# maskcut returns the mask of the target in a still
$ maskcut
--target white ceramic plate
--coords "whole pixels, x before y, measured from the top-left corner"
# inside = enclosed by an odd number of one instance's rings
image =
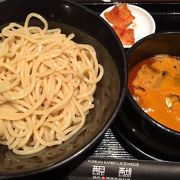
[[[132,15],[136,18],[132,21],[134,22],[127,27],[135,29],[134,30],[135,42],[136,42],[142,38],[146,36],[155,32],[156,27],[155,22],[153,18],[147,11],[140,7],[130,4],[128,4],[128,9],[131,11]],[[112,10],[115,5],[110,7],[109,7],[103,11],[103,12],[99,15],[104,19],[112,26],[113,25],[109,23],[104,16],[104,13],[109,11]],[[130,45],[122,45],[126,48],[130,48],[132,46]]]

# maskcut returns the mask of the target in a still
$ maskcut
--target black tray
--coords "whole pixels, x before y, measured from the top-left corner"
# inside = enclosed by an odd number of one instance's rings
[[[52,178],[53,180],[60,179],[64,179],[63,177],[66,176],[65,179],[70,175],[74,167],[78,168],[79,165],[87,158],[99,159],[124,160],[148,160],[155,161],[162,160],[147,154],[145,151],[145,153],[140,150],[129,141],[127,142],[126,136],[122,136],[124,135],[115,128],[119,117],[119,115],[110,128],[108,129],[103,138],[95,148],[84,154],[82,158],[74,164],[67,165],[63,170],[57,168],[47,173],[33,176],[36,178]],[[156,25],[156,32],[167,31],[173,31],[180,30],[180,2],[172,2],[168,3],[166,2],[159,3],[161,2],[152,3],[140,2],[134,3],[136,2],[130,3],[139,6],[143,8],[149,12],[153,17],[155,21]],[[75,0],[82,4],[86,6],[97,13],[98,15],[106,8],[117,3],[118,2],[111,2],[107,3],[99,0]],[[119,113],[119,114],[123,113],[123,110]],[[84,180],[89,178],[83,178]],[[28,178],[32,179],[33,177]],[[77,178],[78,179],[83,179],[81,178]]]

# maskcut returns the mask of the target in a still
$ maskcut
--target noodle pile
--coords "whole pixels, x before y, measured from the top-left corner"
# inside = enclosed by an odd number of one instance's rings
[[[100,81],[103,75],[103,67],[98,63],[95,50],[92,46],[84,44],[78,44],[73,41],[74,34],[65,35],[61,33],[61,29],[48,29],[47,21],[42,17],[35,13],[30,13],[27,17],[23,26],[15,23],[11,23],[3,29],[0,35],[1,39],[0,46],[0,144],[7,145],[14,153],[22,155],[33,154],[49,146],[58,145],[65,141],[75,134],[84,125],[86,116],[94,106],[93,101],[93,95],[96,89],[97,82]],[[29,23],[32,18],[36,18],[43,22],[44,27],[29,26]]]

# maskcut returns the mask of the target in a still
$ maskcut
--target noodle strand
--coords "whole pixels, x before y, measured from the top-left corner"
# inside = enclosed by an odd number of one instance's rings
[[[98,83],[101,79],[104,73],[103,67],[98,62],[95,50],[91,45],[85,44],[78,44],[73,41],[75,35],[72,33],[68,35],[62,34],[60,29],[48,29],[48,24],[46,20],[38,14],[32,13],[27,16],[23,26],[16,23],[11,23],[3,29],[0,35],[1,39],[0,46],[0,144],[7,145],[15,154],[26,155],[36,153],[48,147],[61,144],[67,140],[80,130],[85,123],[85,119],[89,112],[94,106],[93,102],[94,98],[93,96]],[[35,26],[30,26],[30,22],[34,17],[43,23],[43,28]]]

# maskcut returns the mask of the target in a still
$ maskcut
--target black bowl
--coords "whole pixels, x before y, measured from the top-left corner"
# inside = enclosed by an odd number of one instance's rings
[[[179,143],[180,141],[180,133],[173,130],[159,123],[148,115],[142,109],[134,99],[129,90],[128,90],[126,98],[122,108],[123,108],[124,112],[127,116],[127,120],[123,120],[126,127],[130,132],[129,136],[133,135],[132,139],[134,138],[133,142],[131,145],[133,144],[139,152],[149,158],[167,160],[179,161],[180,157],[179,153],[180,147]],[[136,43],[127,51],[128,69],[129,70],[136,64],[142,60],[152,57],[159,54],[167,54],[173,56],[180,56],[180,50],[179,52],[180,42],[180,32],[162,32],[160,33],[156,33],[148,36],[142,39]]]
[[[7,0],[0,3],[0,24],[2,27],[10,22],[14,21],[19,23],[24,22],[26,16],[32,12],[38,13],[48,20],[50,28],[59,27],[61,28],[63,33],[67,34],[74,32],[76,36],[74,40],[79,43],[87,43],[93,45],[95,48],[99,62],[104,68],[104,75],[100,83],[98,83],[95,95],[95,108],[91,111],[86,120],[86,123],[80,131],[67,141],[61,145],[48,148],[40,152],[33,155],[25,156],[15,155],[5,146],[0,146],[0,178],[17,177],[29,175],[47,171],[57,167],[61,168],[66,164],[78,157],[83,153],[94,146],[111,124],[116,116],[125,96],[127,84],[127,66],[125,53],[121,43],[116,35],[104,20],[103,20],[95,13],[85,7],[73,2],[62,0]]]

